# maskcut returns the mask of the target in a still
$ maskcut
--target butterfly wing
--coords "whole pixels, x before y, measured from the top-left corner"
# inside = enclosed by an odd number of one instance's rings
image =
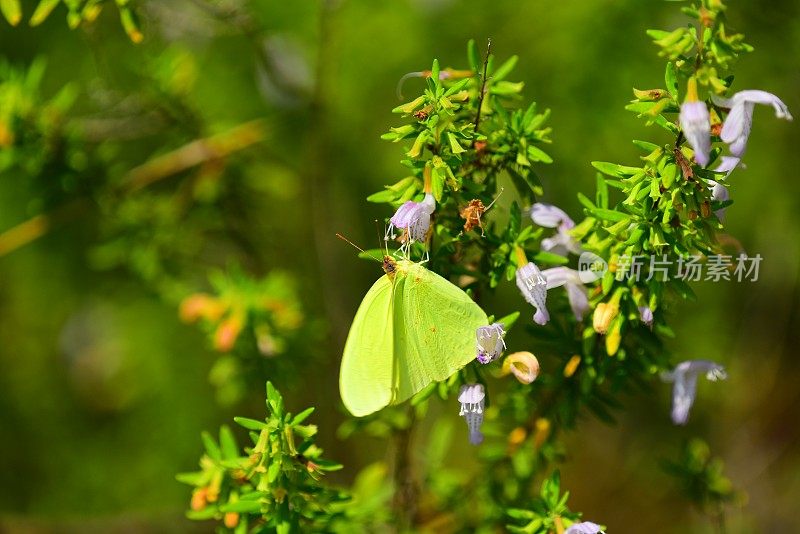
[[[396,394],[392,401],[394,405],[411,397],[433,381],[443,381],[463,367],[476,357],[476,328],[489,324],[486,314],[464,291],[437,274],[417,264],[407,264],[404,286],[396,289],[394,316],[394,356],[397,361]],[[402,299],[401,307],[398,299]]]
[[[382,409],[391,402],[393,395],[393,387],[395,370],[393,337],[393,284],[389,277],[385,275],[373,284],[358,309],[345,344],[340,371],[340,394],[345,406],[354,416],[361,417]]]

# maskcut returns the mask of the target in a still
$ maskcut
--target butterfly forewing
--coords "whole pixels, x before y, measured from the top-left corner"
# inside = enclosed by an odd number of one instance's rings
[[[396,373],[395,366],[393,336],[393,284],[390,278],[384,275],[371,287],[358,309],[349,333],[344,349],[340,372],[340,391],[345,407],[355,416],[364,416],[384,408],[392,401]]]

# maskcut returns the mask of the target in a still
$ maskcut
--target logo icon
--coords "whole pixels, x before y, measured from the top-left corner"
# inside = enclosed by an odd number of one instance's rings
[[[578,274],[581,281],[585,284],[591,283],[596,281],[603,277],[603,276],[608,269],[608,263],[598,255],[591,252],[582,252],[579,258],[578,265]]]

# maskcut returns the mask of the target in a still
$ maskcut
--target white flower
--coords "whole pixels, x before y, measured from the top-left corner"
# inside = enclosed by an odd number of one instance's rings
[[[547,282],[547,290],[565,285],[566,290],[571,308],[577,320],[581,321],[586,312],[589,310],[589,304],[587,291],[579,274],[576,270],[565,267],[554,267],[541,272]]]
[[[435,199],[431,193],[426,193],[422,202],[407,201],[399,208],[390,220],[390,224],[386,233],[386,240],[390,237],[395,238],[394,229],[406,230],[407,233],[408,243],[415,241],[425,241],[428,232],[430,228],[431,218],[436,206]]]
[[[694,151],[694,159],[699,165],[704,166],[708,164],[711,145],[710,134],[711,127],[709,113],[705,102],[699,101],[686,101],[681,105],[679,119],[680,125],[684,135]]]
[[[585,521],[587,522],[576,523],[572,524],[563,534],[604,534],[599,525],[592,522]]]
[[[546,307],[547,287],[547,281],[537,266],[534,263],[530,262],[516,269],[516,282],[519,289],[526,300],[529,304],[533,305],[536,309],[533,319],[537,324],[544,325],[549,321],[549,314]]]
[[[707,380],[714,381],[727,378],[724,368],[714,362],[703,360],[690,360],[678,364],[673,371],[662,373],[661,380],[667,382],[673,382],[672,419],[675,424],[682,425],[687,422],[690,409],[695,399],[698,374],[705,373]]]
[[[485,397],[483,385],[479,384],[466,384],[461,386],[458,399],[461,404],[459,416],[464,417],[468,425],[470,443],[474,445],[480,444],[483,440],[483,436],[480,431],[483,421],[483,412]]]
[[[502,323],[493,323],[492,325],[479,327],[476,331],[477,345],[477,360],[484,365],[498,359],[506,347],[504,339],[505,332]]]
[[[575,225],[574,221],[561,209],[553,205],[542,203],[536,203],[531,207],[530,214],[531,218],[534,223],[540,226],[548,228],[556,228],[557,232],[554,236],[543,239],[541,243],[542,250],[565,256],[569,253],[579,254],[583,251],[579,243],[569,232]]]
[[[786,105],[776,96],[765,91],[757,90],[746,90],[735,93],[730,99],[720,98],[712,95],[712,99],[716,105],[730,109],[721,130],[720,137],[724,142],[729,144],[730,151],[735,156],[740,157],[744,154],[751,129],[754,109],[755,104],[771,105],[774,109],[777,118],[781,118],[791,121],[792,117]]]

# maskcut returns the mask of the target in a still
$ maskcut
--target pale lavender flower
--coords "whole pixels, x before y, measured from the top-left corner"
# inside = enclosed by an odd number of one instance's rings
[[[563,534],[605,534],[601,529],[600,525],[591,522],[585,521],[587,522],[576,523],[572,524]]]
[[[564,285],[566,290],[569,302],[572,310],[577,320],[581,321],[586,313],[589,309],[589,304],[587,291],[579,274],[576,270],[565,267],[554,267],[541,272],[547,282],[547,289],[549,290]]]
[[[724,368],[715,362],[704,360],[690,360],[678,364],[673,371],[661,373],[661,381],[674,383],[673,390],[672,411],[671,416],[675,424],[682,425],[687,422],[690,410],[695,398],[698,374],[705,373],[707,380],[714,381],[727,378]]]
[[[578,242],[569,232],[575,225],[574,221],[561,209],[553,205],[542,203],[535,203],[530,210],[530,216],[534,223],[540,226],[548,228],[554,228],[558,231],[554,236],[543,239],[541,245],[542,250],[566,256],[568,253],[579,254],[583,251]]]
[[[469,431],[469,439],[471,444],[476,445],[480,444],[483,440],[483,436],[480,431],[483,421],[483,411],[485,399],[485,394],[483,385],[479,384],[466,384],[461,386],[458,399],[461,405],[459,416],[464,417],[467,423]]]
[[[505,331],[502,323],[493,323],[492,325],[479,327],[476,331],[477,345],[477,360],[483,364],[487,364],[496,360],[502,353],[506,347],[504,339]]]
[[[532,319],[538,324],[543,325],[549,321],[549,314],[546,307],[547,289],[547,281],[537,266],[534,263],[530,262],[518,268],[516,272],[516,282],[519,289],[527,302],[537,309]]]
[[[730,109],[722,128],[720,138],[729,145],[731,153],[735,156],[740,157],[744,154],[752,125],[752,121],[755,104],[771,105],[775,111],[776,117],[791,121],[792,117],[786,105],[776,96],[765,91],[757,90],[746,90],[735,93],[730,99],[717,97],[712,95],[712,99],[716,105]]]
[[[435,200],[432,194],[426,193],[423,202],[408,201],[401,205],[390,220],[390,224],[387,230],[385,238],[387,239],[396,237],[393,230],[397,229],[406,230],[409,244],[414,241],[424,241],[430,228],[431,218],[436,206]]]
[[[530,210],[530,215],[533,222],[540,226],[550,228],[557,228],[564,227],[569,230],[575,226],[574,221],[562,210],[554,205],[543,203],[534,203]]]
[[[711,146],[710,133],[711,127],[709,113],[705,102],[699,101],[687,101],[682,104],[680,109],[679,120],[682,131],[688,142],[694,151],[694,159],[699,165],[704,166],[708,164]]]
[[[652,328],[654,318],[652,309],[648,306],[642,306],[638,308],[641,322]]]

